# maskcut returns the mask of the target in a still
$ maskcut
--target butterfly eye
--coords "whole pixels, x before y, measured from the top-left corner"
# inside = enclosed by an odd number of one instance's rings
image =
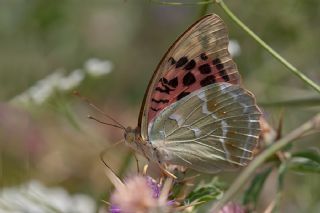
[[[132,128],[128,127],[124,133],[124,137],[126,141],[130,143],[131,142],[135,141],[135,132]]]

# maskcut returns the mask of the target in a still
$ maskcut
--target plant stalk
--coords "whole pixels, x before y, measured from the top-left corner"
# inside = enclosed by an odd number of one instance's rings
[[[223,0],[216,0],[216,2],[232,20],[238,25],[247,33],[266,50],[275,58],[287,68],[294,74],[303,81],[319,93],[320,93],[320,86],[316,83],[314,82],[310,79],[304,74],[285,59],[267,44],[243,23],[229,8],[224,2]]]

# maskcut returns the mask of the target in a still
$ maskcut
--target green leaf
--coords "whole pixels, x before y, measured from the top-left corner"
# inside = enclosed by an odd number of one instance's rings
[[[318,149],[312,148],[314,149],[309,149],[293,153],[292,155],[293,159],[295,157],[299,157],[306,158],[313,161],[319,163],[320,165],[320,154]]]
[[[281,163],[278,169],[278,176],[277,191],[276,195],[275,195],[273,200],[274,204],[274,207],[272,212],[280,212],[279,207],[280,209],[280,204],[282,196],[282,191],[284,187],[284,181],[285,175],[288,169],[288,163],[289,162],[285,161]]]
[[[288,168],[288,164],[285,160],[285,162],[281,163],[278,169],[278,191],[282,190],[283,189],[284,181],[284,177],[286,172]]]
[[[243,200],[243,204],[246,205],[250,203],[253,203],[255,207],[265,181],[272,170],[272,168],[268,168],[263,171],[257,174],[251,182],[250,186],[249,187],[245,192]]]
[[[320,173],[320,164],[314,161],[308,160],[304,160],[306,161],[296,162],[290,162],[289,169],[296,172],[309,173]]]
[[[303,151],[297,152],[293,154],[289,165],[289,169],[296,172],[311,173],[320,173],[320,154],[318,150],[316,149],[309,149]]]
[[[193,202],[206,202],[219,199],[223,194],[223,192],[221,189],[221,182],[218,181],[216,178],[212,180],[212,182],[203,186],[199,186],[193,191],[189,194],[185,200],[185,204],[189,204]]]

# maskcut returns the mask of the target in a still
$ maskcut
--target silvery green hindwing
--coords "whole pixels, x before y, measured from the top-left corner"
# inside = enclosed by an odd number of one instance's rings
[[[254,97],[251,93],[242,87],[238,70],[228,51],[228,36],[226,27],[222,20],[217,15],[213,14],[204,17],[195,23],[180,36],[169,49],[162,59],[152,77],[145,95],[141,109],[137,128],[133,129],[127,127],[125,135],[126,143],[148,159],[164,166],[170,164],[181,165],[205,173],[212,173],[244,166],[253,158],[253,151],[257,145],[260,132],[260,118],[261,114]]]

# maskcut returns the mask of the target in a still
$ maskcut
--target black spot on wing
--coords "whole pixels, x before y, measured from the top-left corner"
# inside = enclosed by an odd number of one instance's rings
[[[160,110],[161,109],[156,109],[152,107],[150,107],[151,110],[156,112]]]
[[[218,58],[214,59],[212,62],[212,64],[215,65],[218,70],[222,70],[224,67],[224,65],[222,64],[220,59]]]
[[[170,101],[166,99],[161,99],[157,100],[153,98],[152,97],[152,102],[159,103],[167,103]]]
[[[230,81],[230,79],[227,73],[224,69],[224,66],[219,58],[214,59],[213,62],[212,60],[213,66],[214,64],[219,71],[219,75],[226,81]]]
[[[226,71],[225,70],[221,70],[220,69],[219,74],[225,81],[229,81],[230,79]]]
[[[224,67],[224,65],[222,64],[216,64],[216,68],[219,70],[222,70]]]
[[[161,92],[159,93],[163,93],[170,94],[170,91],[173,91],[173,89],[170,89],[168,86],[164,85],[162,86],[165,88],[157,87],[156,86],[155,90]]]
[[[220,64],[221,62],[222,61],[218,58],[217,58],[213,60],[212,63],[214,65]]]
[[[178,78],[176,77],[172,79],[168,82],[168,85],[174,88],[176,88],[178,85]]]
[[[210,75],[204,78],[204,79],[200,81],[200,85],[203,87],[207,86],[208,85],[212,84],[216,82],[215,80],[215,76],[214,75]]]
[[[182,67],[184,65],[188,62],[188,58],[184,56],[185,57],[181,57],[176,63],[176,68]]]
[[[168,82],[168,80],[167,79],[163,77],[164,78],[162,78],[158,81],[161,82],[162,85],[165,84],[169,83]]]
[[[190,92],[182,92],[177,96],[177,100],[179,100],[186,96],[190,94]]]
[[[205,53],[201,53],[200,56],[201,59],[203,60],[207,60],[208,58],[206,54]]]
[[[171,56],[168,60],[168,62],[172,65],[174,65],[176,62],[174,58],[172,57]]]
[[[190,72],[188,72],[183,78],[183,85],[186,86],[192,85],[192,84],[196,82],[196,79],[194,75]]]
[[[209,64],[202,64],[204,65],[200,65],[199,68],[198,68],[201,74],[209,74],[211,72],[211,68]]]
[[[193,60],[191,60],[191,62],[190,60],[184,68],[186,70],[190,70],[194,69],[195,65],[196,67],[196,62]]]

